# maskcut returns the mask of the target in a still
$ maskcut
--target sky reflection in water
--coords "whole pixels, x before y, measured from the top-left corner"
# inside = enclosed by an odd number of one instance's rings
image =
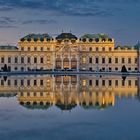
[[[140,77],[129,77],[123,78],[118,76],[116,77],[111,77],[103,76],[101,77],[89,76],[24,76],[14,76],[10,77],[0,78],[0,140],[15,140],[17,139],[22,140],[26,139],[27,140],[32,139],[36,140],[41,139],[41,140],[52,139],[69,139],[67,140],[76,139],[81,139],[85,140],[94,139],[110,139],[123,140],[140,139],[139,128],[140,109],[139,92],[139,85]],[[17,84],[15,85],[15,80],[17,80]]]

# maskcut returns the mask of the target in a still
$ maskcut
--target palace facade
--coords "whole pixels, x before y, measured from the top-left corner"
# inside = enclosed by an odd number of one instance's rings
[[[42,70],[57,70],[70,69],[79,71],[80,70],[104,71],[121,71],[123,66],[128,70],[126,71],[140,72],[140,53],[139,49],[140,47],[140,43],[133,47],[126,46],[122,47],[122,46],[115,47],[115,43],[114,39],[104,34],[87,34],[82,36],[78,38],[71,33],[62,33],[55,38],[54,38],[47,34],[30,34],[20,39],[17,46],[0,46],[0,69],[2,70],[6,69],[8,71],[19,71]]]

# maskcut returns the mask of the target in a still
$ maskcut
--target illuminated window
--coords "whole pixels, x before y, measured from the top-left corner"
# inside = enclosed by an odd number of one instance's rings
[[[82,59],[82,63],[86,63],[86,58],[84,56]]]
[[[83,80],[82,83],[83,86],[86,86],[86,80]]]

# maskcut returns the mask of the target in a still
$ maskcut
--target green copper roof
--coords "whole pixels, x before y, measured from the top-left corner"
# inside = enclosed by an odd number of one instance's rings
[[[92,39],[99,38],[104,39],[111,38],[106,34],[86,34],[82,36],[81,39],[87,39],[85,38]]]
[[[56,37],[56,40],[61,40],[68,39],[72,40],[71,39],[77,40],[77,37],[71,33],[62,33]]]
[[[0,50],[17,50],[19,48],[16,46],[5,45],[1,45],[3,46],[0,46]]]
[[[48,34],[28,34],[28,35],[22,38],[21,37],[21,41],[28,40],[26,41],[31,41],[32,38],[34,41],[37,41],[39,38],[42,42],[45,38],[47,40],[51,40],[53,38]]]
[[[132,46],[125,46],[127,45],[123,46],[118,45],[115,49],[121,48],[119,49],[124,50],[126,49],[131,50],[132,48]]]

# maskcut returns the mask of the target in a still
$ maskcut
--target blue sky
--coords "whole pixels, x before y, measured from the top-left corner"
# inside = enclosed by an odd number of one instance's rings
[[[86,33],[106,33],[115,38],[117,44],[128,44],[132,45],[136,44],[139,39],[140,41],[140,0],[0,0],[0,44],[17,44],[18,39],[29,33],[48,33],[53,36],[55,36],[63,31],[68,32],[71,30],[73,34],[77,35],[79,37]]]

